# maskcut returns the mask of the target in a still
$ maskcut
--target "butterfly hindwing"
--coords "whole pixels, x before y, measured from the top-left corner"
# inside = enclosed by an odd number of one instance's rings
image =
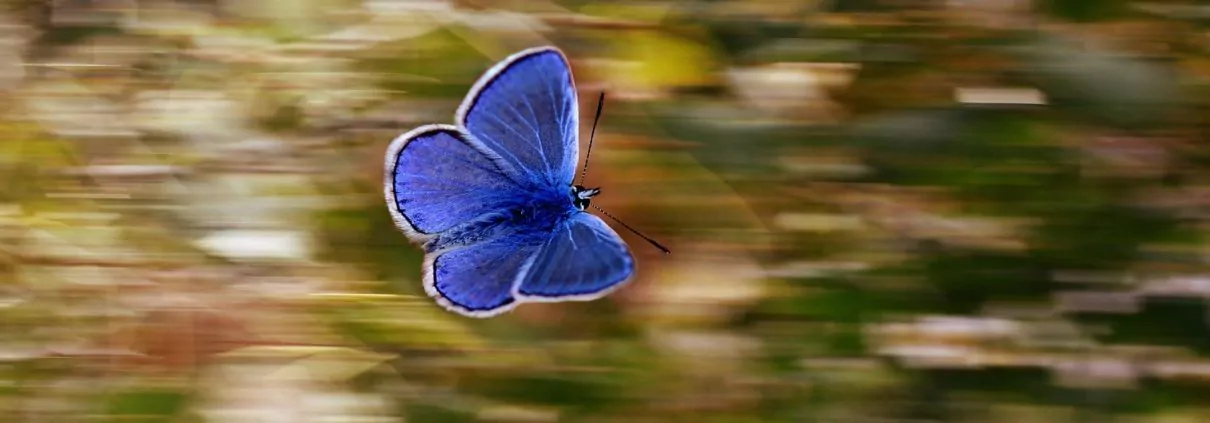
[[[584,212],[576,212],[558,226],[536,253],[533,263],[515,288],[515,295],[524,300],[541,302],[597,299],[627,281],[634,272],[635,262],[624,241],[600,218]]]
[[[385,194],[388,208],[397,225],[413,240],[426,240],[436,234],[495,211],[526,194],[512,179],[506,177],[498,165],[454,127],[447,125],[430,125],[418,128],[397,138],[391,145],[387,153]]]
[[[478,141],[497,154],[517,178],[527,180],[543,188],[566,190],[572,184],[578,157],[578,104],[572,74],[566,58],[559,50],[552,48],[537,48],[520,52],[503,61],[484,75],[470,92],[458,112],[457,121]]]
[[[445,308],[473,317],[487,317],[507,311],[516,306],[517,300],[512,291],[518,276],[525,274],[533,256],[541,246],[541,239],[514,235],[442,252],[430,253],[426,258],[424,266],[424,285],[427,293]]]

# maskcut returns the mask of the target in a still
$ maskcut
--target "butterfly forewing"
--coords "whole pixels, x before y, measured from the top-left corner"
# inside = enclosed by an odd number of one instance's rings
[[[490,71],[477,83],[459,110],[458,122],[474,137],[495,153],[521,177],[541,187],[564,189],[572,183],[578,157],[578,102],[570,68],[564,55],[554,48],[540,48],[520,53],[506,60]]]
[[[386,171],[386,192],[388,207],[397,225],[415,240],[422,240],[507,206],[528,193],[503,173],[495,162],[472,145],[457,128],[449,125],[431,125],[416,129],[396,139],[388,152]]]

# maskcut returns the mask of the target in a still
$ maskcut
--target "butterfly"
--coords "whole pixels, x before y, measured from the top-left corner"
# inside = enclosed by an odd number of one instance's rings
[[[426,293],[448,310],[472,317],[492,317],[527,302],[587,301],[600,298],[626,283],[635,274],[635,260],[626,243],[600,218],[587,211],[591,206],[667,253],[667,249],[590,203],[602,191],[574,183],[579,153],[579,106],[573,76],[566,56],[556,47],[538,47],[517,52],[486,71],[470,90],[455,114],[455,125],[433,124],[420,126],[394,139],[386,153],[384,190],[387,207],[398,229],[426,251],[421,275]],[[580,178],[582,184],[592,144],[591,138]],[[604,98],[603,93],[598,103],[597,118]]]

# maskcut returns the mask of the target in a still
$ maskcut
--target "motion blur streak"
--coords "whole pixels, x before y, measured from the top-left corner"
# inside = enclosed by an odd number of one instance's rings
[[[1210,61],[1203,23],[1210,7],[1174,0],[765,1],[562,1],[12,0],[0,6],[0,421],[7,422],[791,422],[1195,422],[1210,418],[1210,331],[1208,258]],[[420,287],[420,252],[398,234],[382,204],[382,155],[390,139],[420,124],[447,121],[480,72],[513,52],[539,45],[556,45],[570,57],[585,115],[603,90],[609,98],[585,185],[604,188],[598,204],[677,252],[667,256],[624,232],[637,257],[639,278],[607,298],[587,303],[531,305],[491,321],[465,319],[438,309]]]

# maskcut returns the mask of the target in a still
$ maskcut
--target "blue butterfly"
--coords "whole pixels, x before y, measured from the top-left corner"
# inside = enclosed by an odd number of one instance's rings
[[[510,310],[524,302],[588,301],[603,297],[629,280],[635,271],[635,261],[625,242],[604,221],[586,211],[599,189],[573,184],[578,158],[579,109],[573,77],[565,55],[554,47],[539,47],[518,52],[488,70],[474,85],[456,113],[456,126],[433,124],[419,127],[396,138],[387,150],[384,195],[394,222],[411,241],[423,245],[425,256],[422,272],[425,291],[446,309],[472,317],[490,317]],[[642,236],[667,254],[669,250]]]

